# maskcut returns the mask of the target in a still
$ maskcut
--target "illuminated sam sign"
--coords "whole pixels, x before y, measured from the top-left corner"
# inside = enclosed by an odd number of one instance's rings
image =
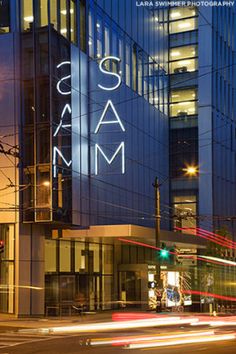
[[[54,146],[53,149],[53,177],[55,178],[57,175],[57,162],[59,158],[67,167],[70,167],[72,163],[72,160],[67,160],[58,146]],[[71,128],[71,124],[64,124],[64,119],[65,115],[67,115],[71,116],[71,102],[66,102],[64,106],[61,113],[60,120],[59,124],[57,126],[53,135],[54,138],[57,137],[60,132],[61,129],[66,128]],[[67,75],[63,77],[57,82],[56,88],[59,94],[63,96],[65,96],[71,95],[71,91],[70,86],[65,89],[65,85],[63,85],[65,81],[71,78],[71,75]],[[58,65],[57,64],[57,69],[71,64],[70,61],[63,61],[63,62]],[[70,96],[69,97],[69,101],[70,101]]]
[[[110,99],[109,98],[102,113],[98,123],[95,129],[94,134],[98,134],[100,129],[104,125],[112,125],[117,124],[121,132],[125,132],[125,128],[118,114],[118,113]],[[99,144],[95,144],[95,175],[99,175],[99,155],[103,157],[107,163],[107,164],[111,165],[117,156],[121,153],[121,173],[124,174],[125,172],[125,145],[124,141],[121,141],[116,150],[110,158],[106,155],[102,148]],[[117,82],[112,87],[102,86],[101,84],[97,84],[99,88],[105,91],[113,91],[119,88],[121,84],[121,76],[116,73],[106,71],[103,66],[107,60],[111,60],[120,63],[121,59],[113,56],[108,56],[103,58],[99,64],[99,68],[101,72],[107,75],[115,77]],[[107,111],[112,112],[113,116],[113,120],[106,120]]]
[[[95,129],[94,134],[99,134],[100,129],[104,125],[117,125],[121,132],[125,132],[125,128],[113,103],[111,99],[108,99],[103,111],[97,124]],[[109,166],[110,166],[119,154],[121,157],[121,173],[124,174],[125,172],[125,145],[124,141],[121,141],[112,156],[107,156],[103,149],[99,144],[95,144],[95,175],[99,175],[99,156],[103,158]],[[108,56],[103,58],[99,64],[99,69],[103,74],[117,78],[113,86],[109,87],[98,84],[98,86],[101,90],[108,91],[113,91],[119,88],[121,84],[121,76],[116,73],[106,71],[103,66],[107,60],[111,60],[118,63],[121,61],[118,57],[112,56]],[[72,160],[65,157],[59,146],[53,146],[53,177],[55,178],[57,175],[57,164],[59,160],[69,168],[72,164]],[[66,102],[62,110],[59,124],[57,125],[53,135],[54,138],[57,137],[61,129],[66,128],[71,128],[71,124],[64,124],[64,115],[71,115],[71,102]],[[65,81],[71,78],[71,75],[67,75],[59,79],[57,83],[56,88],[59,94],[65,97],[68,96],[69,101],[70,101],[71,90],[70,87],[65,86]],[[58,65],[57,69],[71,64],[70,61],[64,61]],[[113,116],[111,120],[106,120],[107,112],[112,112]]]

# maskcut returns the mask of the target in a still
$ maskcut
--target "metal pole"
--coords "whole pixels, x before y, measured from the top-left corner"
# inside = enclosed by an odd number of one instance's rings
[[[153,185],[155,192],[155,239],[156,247],[159,248],[160,246],[160,217],[161,219],[160,212],[160,186],[157,176]],[[161,301],[161,297],[159,296],[160,288],[160,261],[159,259],[157,266],[156,273],[157,287],[156,292],[157,290],[157,301],[156,312],[161,312],[162,306]]]
[[[156,247],[160,247],[160,217],[161,219],[160,212],[160,186],[157,176],[153,185],[153,186],[155,189],[155,235]]]

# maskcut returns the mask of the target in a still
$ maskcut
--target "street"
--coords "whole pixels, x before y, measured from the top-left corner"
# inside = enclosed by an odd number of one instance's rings
[[[89,352],[98,354],[115,353],[125,353],[128,349],[132,354],[137,354],[144,350],[149,350],[150,354],[158,351],[158,353],[175,353],[190,352],[194,353],[201,352],[212,353],[216,354],[235,353],[236,344],[235,335],[235,327],[229,325],[223,328],[219,327],[212,328],[208,325],[204,325],[194,328],[189,325],[178,325],[174,326],[141,328],[127,330],[118,330],[88,333],[63,333],[59,334],[47,333],[43,334],[33,329],[29,330],[12,331],[12,329],[0,332],[0,353],[9,354],[59,354],[61,353],[72,354],[84,352]],[[212,342],[207,342],[207,340],[215,340]],[[195,340],[195,343],[190,342]]]

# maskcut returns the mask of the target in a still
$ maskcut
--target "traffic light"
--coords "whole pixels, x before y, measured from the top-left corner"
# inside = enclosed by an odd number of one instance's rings
[[[0,240],[0,254],[4,252],[5,244],[4,246],[4,241],[2,240]]]
[[[163,260],[167,260],[169,257],[169,252],[167,248],[165,243],[162,243],[161,245],[161,249],[159,254],[161,259]]]
[[[163,250],[160,250],[160,254],[161,258],[168,258],[169,254],[169,251],[165,249],[161,249]]]

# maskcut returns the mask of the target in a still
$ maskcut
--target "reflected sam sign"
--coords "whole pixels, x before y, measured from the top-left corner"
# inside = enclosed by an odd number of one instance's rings
[[[109,165],[111,165],[119,154],[121,157],[121,162],[120,173],[123,174],[125,173],[125,142],[121,141],[117,146],[115,151],[111,154],[107,155],[102,146],[96,143],[94,157],[95,165],[94,167],[95,175],[97,175],[101,172],[99,169],[99,158],[103,158],[105,162]],[[111,99],[108,99],[94,131],[95,135],[99,134],[101,128],[105,125],[117,125],[121,132],[125,132],[125,128],[115,107]],[[120,58],[113,56],[107,56],[102,59],[99,64],[99,70],[105,75],[115,78],[115,83],[111,86],[104,86],[98,83],[98,86],[101,90],[109,92],[116,90],[120,87],[121,83],[121,77],[118,73],[109,72],[104,69],[104,63],[109,60],[112,60],[114,62],[120,63]],[[69,168],[72,164],[72,159],[67,160],[62,152],[58,146],[53,146],[53,177],[55,178],[57,175],[57,162],[59,158]],[[71,124],[67,124],[63,123],[63,119],[66,113],[67,114],[71,115],[72,111],[71,109],[71,105],[68,101],[64,107],[61,113],[60,121],[56,128],[52,137],[56,137],[59,133],[61,129],[66,128],[71,128]],[[57,83],[56,88],[59,94],[63,96],[67,96],[71,95],[71,89],[68,87],[67,89],[63,89],[62,84],[67,80],[71,78],[70,74],[59,79]],[[63,66],[71,65],[70,61],[64,61],[57,66],[57,70],[58,69]],[[109,120],[106,118],[108,112],[112,113],[113,118]]]
[[[121,132],[125,132],[125,128],[113,103],[111,99],[108,99],[104,109],[102,113],[95,129],[94,134],[99,134],[100,128],[104,125],[117,125]],[[100,171],[99,168],[99,155],[105,160],[108,165],[111,165],[118,155],[121,155],[121,166],[120,171],[123,175],[125,172],[125,144],[122,140],[117,147],[113,155],[108,157],[103,148],[99,144],[95,144],[95,175],[98,175]],[[120,58],[113,56],[107,56],[100,61],[99,66],[99,70],[104,74],[116,78],[116,83],[112,86],[104,86],[98,83],[98,86],[101,90],[110,92],[116,90],[120,87],[121,83],[121,77],[118,73],[109,72],[104,69],[104,65],[106,61],[111,60],[114,62],[120,63]],[[106,120],[107,112],[112,112],[113,118],[110,120]]]
[[[66,128],[71,128],[71,124],[64,124],[63,120],[64,120],[65,115],[68,114],[71,118],[71,111],[72,113],[70,100],[71,90],[69,86],[65,89],[62,88],[62,84],[67,80],[71,78],[70,74],[59,79],[57,83],[56,88],[59,94],[63,96],[69,96],[68,98],[69,102],[66,102],[62,110],[60,118],[60,121],[56,128],[55,133],[54,131],[53,137],[56,137],[59,133],[61,129]],[[59,146],[54,146],[53,149],[53,178],[57,177],[57,163],[59,157],[68,168],[72,165],[72,160],[67,160],[63,154],[63,152],[57,147]],[[71,65],[71,61],[64,61],[57,65],[57,69],[62,68],[60,67]]]

